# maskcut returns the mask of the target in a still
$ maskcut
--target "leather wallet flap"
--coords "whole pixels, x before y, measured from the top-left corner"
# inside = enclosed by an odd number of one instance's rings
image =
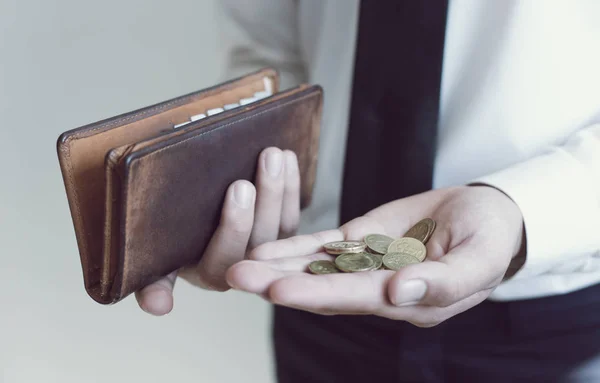
[[[245,179],[253,182],[258,156],[263,149],[273,146],[294,151],[298,157],[301,180],[301,207],[309,205],[315,176],[322,102],[322,89],[318,86],[300,88],[273,96],[272,100],[244,110],[217,121],[170,136],[134,145],[118,153],[120,157],[107,174],[110,187],[106,202],[113,205],[108,209],[105,237],[105,272],[103,276],[102,301],[115,302],[180,267],[198,262],[218,224],[223,198],[229,185],[236,180]]]

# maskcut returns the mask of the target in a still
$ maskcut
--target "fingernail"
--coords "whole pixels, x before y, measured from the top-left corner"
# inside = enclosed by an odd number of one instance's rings
[[[297,173],[298,169],[296,157],[294,153],[292,152],[286,152],[285,154],[286,168],[286,172],[291,175]]]
[[[395,298],[393,303],[397,306],[401,306],[411,304],[416,304],[424,297],[427,290],[427,285],[424,280],[416,279],[403,282],[397,287]]]
[[[272,150],[267,153],[265,160],[265,166],[268,174],[272,177],[276,177],[280,174],[282,167],[282,152],[279,150]]]
[[[233,195],[234,200],[239,207],[246,209],[250,206],[254,197],[254,192],[248,183],[244,182],[239,182],[234,185]]]

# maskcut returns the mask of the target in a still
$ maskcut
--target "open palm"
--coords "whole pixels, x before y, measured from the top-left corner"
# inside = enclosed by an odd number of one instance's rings
[[[227,271],[226,279],[232,288],[258,294],[272,303],[326,315],[341,314],[371,314],[398,320],[405,320],[422,327],[433,326],[482,302],[504,278],[511,261],[523,248],[523,223],[520,210],[512,200],[498,190],[485,186],[466,186],[435,190],[385,204],[335,230],[293,237],[261,245],[251,252],[248,260],[235,264]],[[334,256],[323,252],[323,245],[328,242],[346,240],[362,240],[367,234],[378,233],[400,238],[413,224],[426,217],[432,217],[438,226],[427,244],[427,257],[423,263],[409,265],[397,271],[386,270],[320,275],[307,274],[307,267],[313,260],[333,260]]]

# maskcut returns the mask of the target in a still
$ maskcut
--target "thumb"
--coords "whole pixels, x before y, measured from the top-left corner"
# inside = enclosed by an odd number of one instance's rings
[[[436,261],[428,260],[419,264],[410,265],[399,270],[390,280],[388,284],[388,292],[390,301],[397,306],[404,306],[414,304],[421,304],[442,307],[447,307],[468,297],[478,292],[493,288],[500,282],[508,264],[504,265],[504,257],[496,256],[489,247],[470,238]]]
[[[167,314],[173,309],[173,290],[177,274],[176,270],[162,279],[147,286],[135,293],[136,299],[141,309],[150,314],[160,316]]]

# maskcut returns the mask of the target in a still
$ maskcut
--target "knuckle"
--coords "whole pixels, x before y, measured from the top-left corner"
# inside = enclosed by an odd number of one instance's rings
[[[252,227],[252,221],[246,217],[242,215],[231,212],[224,212],[221,224],[225,231],[234,235],[246,235],[251,231]]]
[[[237,237],[242,236],[244,236],[250,233],[251,229],[251,225],[246,225],[242,223],[238,222],[234,222],[229,228],[228,231],[233,235]]]
[[[277,197],[282,198],[284,189],[284,184],[283,180],[271,180],[266,177],[262,177],[259,181],[257,187],[257,194],[263,197],[267,196],[268,198],[262,200],[271,203],[275,203],[278,201],[272,201]]]

